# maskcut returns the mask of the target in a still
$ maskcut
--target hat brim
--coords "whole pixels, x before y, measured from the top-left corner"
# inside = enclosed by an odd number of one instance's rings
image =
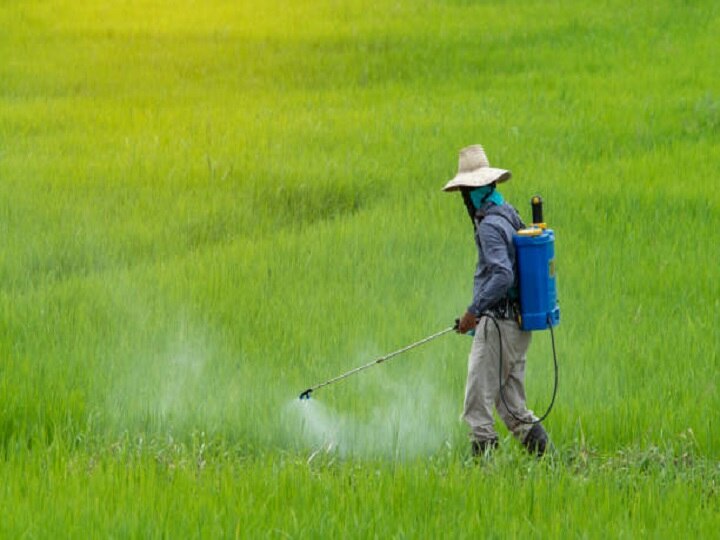
[[[509,180],[511,176],[511,171],[489,167],[483,167],[470,172],[459,173],[441,189],[447,192],[458,190],[463,187],[480,187],[494,183],[501,183]]]

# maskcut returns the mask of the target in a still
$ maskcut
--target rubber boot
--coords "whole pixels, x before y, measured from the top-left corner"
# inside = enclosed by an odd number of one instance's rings
[[[531,454],[535,454],[539,457],[545,454],[548,443],[548,436],[542,425],[538,423],[539,424],[534,424],[523,442],[523,444]]]
[[[472,453],[473,457],[481,457],[485,455],[495,449],[498,445],[498,439],[488,439],[490,440],[478,441],[472,441]]]

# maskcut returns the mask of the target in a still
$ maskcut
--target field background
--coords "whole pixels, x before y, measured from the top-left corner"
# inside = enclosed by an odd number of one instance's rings
[[[0,537],[166,537],[712,537],[720,527],[718,408],[720,209],[720,5],[713,1],[392,1],[147,1],[83,2],[29,0],[0,2],[0,508]],[[475,256],[471,230],[459,197],[439,192],[456,170],[459,148],[484,143],[492,164],[513,170],[513,180],[501,190],[529,219],[529,197],[538,192],[546,199],[546,219],[555,230],[562,322],[556,334],[560,364],[559,397],[547,424],[557,454],[540,462],[528,458],[506,432],[494,460],[471,464],[461,410],[469,338],[451,335],[318,393],[309,405],[295,400],[302,389],[449,326],[469,301]],[[548,334],[535,334],[528,365],[528,400],[538,413],[547,407],[553,382]]]

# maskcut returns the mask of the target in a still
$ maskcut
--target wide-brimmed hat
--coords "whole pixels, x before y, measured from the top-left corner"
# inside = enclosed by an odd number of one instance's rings
[[[499,183],[504,182],[510,179],[511,175],[510,171],[491,167],[482,146],[478,145],[472,145],[462,149],[459,154],[458,174],[443,187],[443,191],[454,191],[464,187],[479,187],[488,185],[494,182]]]

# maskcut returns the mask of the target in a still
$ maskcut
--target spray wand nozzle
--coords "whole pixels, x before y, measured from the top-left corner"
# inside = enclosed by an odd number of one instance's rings
[[[303,399],[309,400],[310,399],[310,395],[314,389],[310,388],[301,393],[299,397],[300,400],[304,400]]]

